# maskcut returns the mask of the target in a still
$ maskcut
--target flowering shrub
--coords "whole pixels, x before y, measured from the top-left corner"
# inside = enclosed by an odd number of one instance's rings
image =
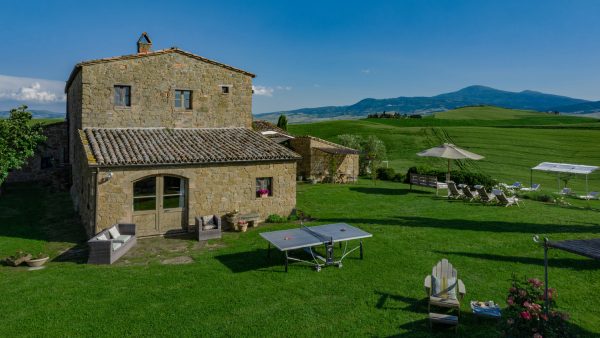
[[[529,278],[526,282],[522,282],[513,275],[507,298],[507,308],[504,312],[504,318],[502,324],[504,334],[509,337],[526,337],[541,338],[564,337],[570,337],[567,325],[568,315],[564,313],[549,310],[547,316],[545,313],[544,283],[536,278]],[[554,307],[557,294],[555,289],[549,287],[548,292],[548,296],[550,308]]]

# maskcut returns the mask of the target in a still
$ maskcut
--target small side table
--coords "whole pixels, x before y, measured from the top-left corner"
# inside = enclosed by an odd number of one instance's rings
[[[493,306],[489,306],[488,302],[471,301],[470,304],[473,314],[477,317],[491,318],[499,320],[501,317],[501,311],[498,305],[494,304]]]

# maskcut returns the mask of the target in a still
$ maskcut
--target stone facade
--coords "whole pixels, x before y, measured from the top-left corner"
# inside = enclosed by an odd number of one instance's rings
[[[270,214],[289,215],[296,206],[296,160],[205,164],[166,164],[131,166],[101,166],[96,161],[82,129],[89,128],[252,128],[252,82],[253,74],[176,49],[170,49],[155,52],[150,51],[126,56],[85,62],[77,64],[67,83],[67,115],[69,127],[69,151],[72,174],[71,194],[75,205],[90,236],[117,222],[132,222],[137,224],[141,236],[193,230],[194,217],[212,214],[222,215],[235,209],[243,213],[257,212],[263,220]],[[161,217],[173,217],[157,206],[154,217],[151,211],[134,211],[134,183],[147,177],[157,177],[156,183],[166,176],[182,178],[185,183],[185,205],[181,208],[182,222],[160,223]],[[117,85],[131,87],[130,106],[126,107],[115,105],[115,89]],[[272,197],[256,197],[256,178],[272,178]],[[175,90],[191,91],[191,109],[175,108]],[[157,221],[154,229],[149,226],[152,216]],[[156,203],[161,203],[157,192]]]
[[[90,236],[117,222],[136,222],[141,235],[152,235],[153,230],[143,226],[132,209],[133,191],[133,183],[149,176],[164,175],[183,177],[187,184],[187,193],[183,225],[178,228],[171,225],[167,228],[156,229],[156,233],[163,233],[181,230],[193,230],[194,217],[212,214],[223,215],[236,209],[242,213],[257,212],[263,221],[269,214],[290,215],[296,204],[295,162],[276,162],[274,163],[255,163],[191,166],[174,166],[135,168],[99,168],[97,174],[92,170],[83,176],[83,195],[88,195],[81,200],[82,214],[91,221],[86,223],[86,230]],[[256,196],[256,178],[272,177],[272,196],[261,198]],[[84,186],[94,186],[97,179],[97,194]],[[91,220],[94,216],[91,211],[96,210],[95,221]],[[108,172],[112,173],[111,178],[106,180]]]
[[[12,171],[7,178],[7,182],[42,181],[50,181],[62,185],[67,183],[68,179],[68,165],[69,161],[67,147],[68,134],[67,133],[66,122],[57,122],[43,127],[43,134],[47,137],[46,141],[39,145],[33,157],[28,160],[27,164],[23,166],[20,170]]]
[[[298,178],[306,179],[313,179],[319,182],[324,181],[332,181],[332,173],[335,177],[334,181],[340,176],[344,177],[343,181],[353,181],[358,177],[359,171],[359,157],[358,152],[333,154],[320,149],[338,149],[342,151],[352,150],[342,146],[331,142],[314,137],[308,136],[299,136],[289,141],[291,149],[302,156],[302,160],[297,164],[297,172]]]

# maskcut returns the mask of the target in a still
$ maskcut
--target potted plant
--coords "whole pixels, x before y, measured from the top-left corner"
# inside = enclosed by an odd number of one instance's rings
[[[244,232],[248,231],[247,230],[248,225],[247,221],[241,220],[238,223],[238,227],[239,231]]]
[[[31,257],[31,254],[21,251],[17,251],[15,255],[8,257],[5,261],[7,264],[15,267],[18,266],[24,262],[28,261]]]
[[[264,198],[269,196],[269,190],[267,189],[259,189],[257,192],[261,198]]]
[[[26,261],[27,265],[31,267],[39,267],[43,265],[48,261],[49,257],[48,255],[43,253],[39,253],[39,254],[30,259]]]

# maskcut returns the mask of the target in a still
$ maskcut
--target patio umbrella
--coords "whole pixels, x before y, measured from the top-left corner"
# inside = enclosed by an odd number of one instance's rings
[[[444,143],[443,145],[436,147],[417,153],[418,156],[427,157],[435,157],[444,158],[448,160],[448,171],[446,181],[450,181],[450,170],[451,166],[450,161],[456,159],[466,159],[479,160],[484,158],[483,156],[476,154],[460,148],[452,144],[448,143]]]

